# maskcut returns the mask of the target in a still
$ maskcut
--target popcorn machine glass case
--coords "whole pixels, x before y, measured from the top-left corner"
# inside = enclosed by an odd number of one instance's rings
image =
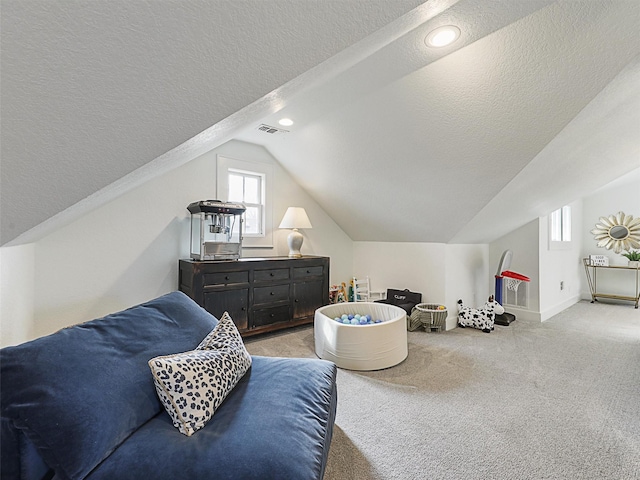
[[[243,228],[243,221],[242,216],[246,209],[243,204],[227,203],[216,200],[204,200],[191,203],[187,208],[191,214],[191,258],[195,260],[238,260],[241,256]]]

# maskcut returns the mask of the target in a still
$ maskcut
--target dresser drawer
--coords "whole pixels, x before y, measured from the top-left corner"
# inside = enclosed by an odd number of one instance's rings
[[[280,268],[278,269],[274,269],[262,270],[256,269],[254,273],[254,282],[269,282],[287,280],[289,279],[289,268]]]
[[[258,327],[283,322],[289,322],[291,319],[289,305],[285,305],[283,306],[255,310],[252,319],[252,327]]]
[[[240,288],[238,289],[232,289],[216,291],[211,291],[204,294],[204,308],[210,313],[219,319],[223,316],[224,312],[228,312],[240,332],[245,332],[248,328],[248,310],[249,288]]]
[[[212,285],[224,285],[242,283],[248,283],[249,279],[249,271],[237,271],[235,272],[225,272],[205,273],[203,276],[204,286]]]
[[[310,266],[308,267],[298,267],[294,268],[294,279],[303,279],[309,277],[313,277],[322,276],[323,272],[323,266]]]
[[[254,295],[253,304],[264,304],[284,301],[289,302],[289,292],[290,288],[289,284],[283,284],[281,285],[273,285],[262,287],[254,287]]]

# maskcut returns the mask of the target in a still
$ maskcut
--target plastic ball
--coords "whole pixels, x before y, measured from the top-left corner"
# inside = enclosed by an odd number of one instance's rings
[[[345,324],[350,324],[350,320],[348,319],[342,319],[342,323]]]
[[[378,319],[376,319],[374,323],[379,324],[377,323],[382,323],[382,320]]]
[[[345,314],[344,313],[341,317],[343,320],[348,319],[348,316]]]
[[[351,319],[350,321],[352,325],[358,325],[359,323],[359,321],[355,319]]]
[[[354,318],[354,315],[350,314],[349,313],[348,317],[350,320]]]
[[[354,317],[355,319],[360,320],[361,316],[360,314],[355,314]]]
[[[339,317],[335,317],[334,320],[340,322],[341,322],[342,319]]]

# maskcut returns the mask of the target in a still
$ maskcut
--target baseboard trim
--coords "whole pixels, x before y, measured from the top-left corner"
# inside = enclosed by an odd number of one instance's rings
[[[540,322],[540,314],[539,312],[523,309],[509,305],[504,307],[506,312],[515,315],[516,321],[520,320],[523,321],[527,321]]]
[[[571,297],[563,302],[552,307],[542,312],[533,311],[514,307],[509,305],[505,307],[505,311],[513,314],[516,316],[516,320],[529,321],[540,323],[549,319],[568,308],[582,300],[582,296],[580,294]],[[450,330],[457,327],[457,316],[449,315],[446,321],[446,330]]]
[[[571,297],[565,301],[558,304],[549,309],[548,309],[541,313],[541,321],[545,321],[551,318],[564,310],[577,303],[581,300],[581,295],[576,295]]]

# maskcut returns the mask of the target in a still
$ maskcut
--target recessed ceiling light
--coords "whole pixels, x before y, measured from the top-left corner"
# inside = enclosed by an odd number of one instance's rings
[[[289,126],[293,125],[294,121],[288,118],[281,118],[278,123],[282,126]]]
[[[450,25],[448,26],[443,26],[436,29],[429,33],[425,39],[426,45],[430,47],[443,47],[449,45],[455,41],[459,38],[461,32],[459,28],[455,26]]]

